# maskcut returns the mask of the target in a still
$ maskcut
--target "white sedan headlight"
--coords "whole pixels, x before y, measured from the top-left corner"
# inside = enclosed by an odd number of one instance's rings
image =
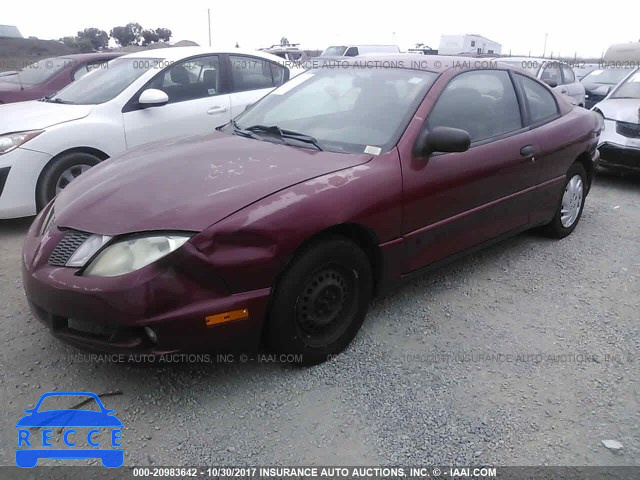
[[[178,234],[161,235],[155,234],[151,236],[141,236],[122,240],[106,247],[89,265],[82,275],[89,276],[111,277],[121,275],[135,271],[156,261],[176,250],[186,243],[191,237],[190,235]]]
[[[43,132],[43,130],[31,130],[33,131],[28,131],[4,134],[5,135],[0,135],[0,155],[5,154],[15,149]]]

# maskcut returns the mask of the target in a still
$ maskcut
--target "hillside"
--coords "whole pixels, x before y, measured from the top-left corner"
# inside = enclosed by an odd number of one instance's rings
[[[7,38],[0,40],[0,71],[16,70],[22,68],[28,64],[43,58],[65,55],[79,52],[57,41],[53,40],[21,39]]]

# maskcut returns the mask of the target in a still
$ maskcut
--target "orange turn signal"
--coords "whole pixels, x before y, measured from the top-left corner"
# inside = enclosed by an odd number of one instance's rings
[[[210,316],[207,316],[205,319],[206,326],[212,326],[230,322],[238,320],[243,320],[249,318],[249,314],[248,309],[240,309]]]

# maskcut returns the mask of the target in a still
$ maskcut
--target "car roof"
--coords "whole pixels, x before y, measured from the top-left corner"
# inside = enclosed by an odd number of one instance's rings
[[[253,50],[249,49],[233,48],[223,49],[212,47],[203,47],[188,46],[184,47],[170,47],[146,50],[128,54],[122,58],[149,58],[166,60],[171,61],[177,61],[181,59],[204,54],[218,54],[241,55],[251,55],[274,61],[282,62],[284,59],[276,56],[264,51]]]
[[[123,52],[91,52],[87,53],[64,55],[60,55],[56,57],[49,57],[52,58],[60,58],[69,59],[80,62],[88,60],[96,59],[97,60],[102,58],[107,59],[115,58],[123,55]]]
[[[522,71],[520,68],[516,68],[512,65],[501,63],[499,59],[475,58],[471,57],[459,56],[423,55],[418,56],[411,53],[401,53],[397,54],[370,54],[353,57],[314,57],[311,61],[319,63],[323,61],[329,62],[333,62],[337,61],[344,65],[350,64],[355,65],[362,65],[362,62],[376,62],[384,68],[392,68],[421,70],[435,72],[443,72],[453,68],[460,70],[467,70],[477,68],[482,68],[483,63],[488,65],[488,61],[494,61],[498,63],[501,68]],[[303,62],[303,66],[309,63]]]

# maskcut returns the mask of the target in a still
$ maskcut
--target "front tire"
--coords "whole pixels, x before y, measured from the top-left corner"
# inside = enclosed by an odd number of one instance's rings
[[[576,227],[581,217],[589,186],[586,172],[583,166],[579,163],[574,163],[567,172],[566,178],[562,195],[553,220],[544,229],[545,233],[551,237],[561,239],[571,234]]]
[[[336,236],[329,236],[315,242],[299,254],[288,268],[276,286],[266,333],[266,344],[272,351],[293,356],[294,362],[309,365],[321,363],[342,351],[353,339],[362,325],[372,298],[373,284],[372,270],[368,258],[360,248],[348,239]]]
[[[86,153],[71,153],[62,156],[48,164],[43,171],[39,181],[36,193],[36,203],[38,212],[44,207],[73,180],[90,168],[100,163],[100,159],[93,155]]]

